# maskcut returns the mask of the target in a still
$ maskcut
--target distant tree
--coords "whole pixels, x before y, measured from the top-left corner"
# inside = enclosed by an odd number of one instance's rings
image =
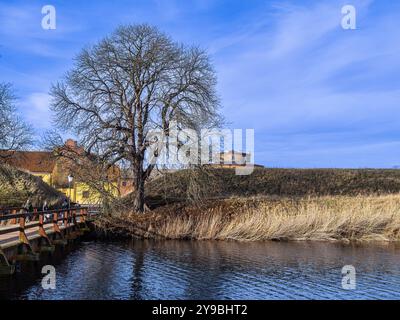
[[[155,164],[146,160],[152,157],[157,158],[161,151],[150,147],[156,142],[148,135],[151,129],[161,129],[168,137],[171,123],[176,123],[182,127],[197,128],[210,126],[219,119],[218,108],[219,103],[216,93],[216,76],[206,53],[199,48],[183,46],[174,42],[167,36],[154,27],[147,25],[127,25],[119,28],[111,35],[90,48],[85,49],[77,56],[74,67],[66,76],[64,80],[54,85],[51,90],[52,99],[52,109],[55,114],[56,124],[66,130],[72,130],[80,139],[79,143],[89,152],[94,152],[110,165],[122,162],[127,163],[134,178],[135,193],[133,206],[136,211],[144,212],[144,196],[145,182],[154,168]]]
[[[23,149],[32,143],[32,131],[28,125],[18,116],[15,105],[15,97],[11,85],[6,83],[0,83],[0,155],[0,159],[9,156],[11,152]]]

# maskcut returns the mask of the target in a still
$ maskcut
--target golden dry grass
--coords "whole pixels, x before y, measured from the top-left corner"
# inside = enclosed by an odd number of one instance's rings
[[[362,196],[352,197],[336,196],[294,199],[282,199],[276,200],[263,198],[232,199],[208,203],[200,208],[185,206],[167,206],[143,215],[135,214],[124,214],[110,219],[104,218],[99,221],[99,225],[114,232],[148,238],[185,239],[195,239],[204,240],[208,239],[223,240],[227,239],[245,241],[280,240],[321,240],[396,241],[400,240],[400,195],[387,195],[383,196]]]

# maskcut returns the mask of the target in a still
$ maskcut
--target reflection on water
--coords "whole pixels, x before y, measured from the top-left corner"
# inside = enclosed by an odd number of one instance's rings
[[[290,243],[272,242],[248,243],[205,241],[151,241],[135,240],[128,243],[120,243],[90,242],[82,243],[68,252],[57,252],[39,264],[30,262],[22,265],[20,273],[11,278],[0,278],[0,298],[23,299],[400,299],[400,244],[378,245],[348,245],[328,243]],[[57,290],[42,290],[40,268],[43,263],[55,265],[57,273]],[[353,290],[344,290],[341,286],[342,277],[341,270],[344,265],[353,265],[357,272],[357,288]]]

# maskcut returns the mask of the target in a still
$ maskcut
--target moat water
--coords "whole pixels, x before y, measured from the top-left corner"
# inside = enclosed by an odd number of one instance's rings
[[[17,273],[10,277],[0,277],[0,298],[5,299],[201,299],[400,299],[400,244],[366,244],[362,245],[312,242],[264,242],[246,243],[215,241],[160,241],[135,240],[127,242],[105,242],[97,241],[83,242],[63,249],[59,248],[54,254],[46,253],[40,262],[25,262],[17,267]],[[42,265],[54,265],[56,272],[56,289],[42,289]],[[342,284],[342,268],[347,264],[355,267],[355,289],[343,289]]]

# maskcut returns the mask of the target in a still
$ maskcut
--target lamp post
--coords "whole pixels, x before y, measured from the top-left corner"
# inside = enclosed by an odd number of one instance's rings
[[[73,177],[72,175],[68,175],[68,181],[69,191],[69,195],[68,208],[70,211],[71,201],[71,185],[73,181]]]

